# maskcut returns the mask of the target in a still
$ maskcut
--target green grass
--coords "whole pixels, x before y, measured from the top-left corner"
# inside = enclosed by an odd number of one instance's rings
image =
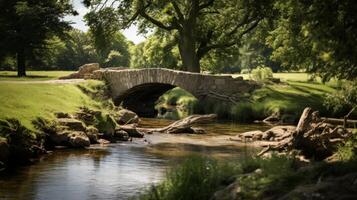
[[[205,157],[199,157],[189,158],[180,164],[168,170],[166,177],[164,181],[148,190],[138,198],[141,200],[160,200],[169,199],[192,200],[209,200],[215,192],[224,188],[236,180],[240,189],[233,191],[238,193],[238,199],[278,199],[298,187],[308,185],[312,187],[317,186],[317,182],[324,181],[334,177],[341,177],[346,174],[352,173],[357,170],[357,162],[353,161],[345,162],[326,163],[322,162],[318,163],[313,163],[305,168],[300,168],[302,164],[288,157],[274,155],[269,159],[255,158],[247,158],[243,160],[235,161],[220,161]],[[221,199],[232,199],[229,192],[227,191],[222,194]],[[304,198],[290,198],[295,196],[291,194],[288,199],[306,199]],[[344,191],[336,188],[333,192],[339,192]],[[319,191],[324,194],[329,193],[329,191]],[[336,186],[340,183],[336,182]]]
[[[225,182],[230,182],[232,178],[235,174],[239,173],[239,169],[236,165],[232,165],[228,163],[221,164],[216,160],[205,157],[192,156],[186,159],[179,165],[169,170],[166,175],[166,179],[161,184],[154,186],[149,190],[138,198],[141,200],[179,200],[208,200],[217,189]]]
[[[33,84],[9,83],[0,83],[0,119],[11,118],[18,118],[22,124],[28,128],[32,129],[31,121],[38,117],[42,117],[46,119],[53,119],[54,117],[53,112],[65,112],[72,113],[78,110],[78,108],[84,106],[92,108],[101,106],[100,104],[84,93],[79,88],[76,84],[49,84],[45,83]],[[87,81],[81,84],[84,86],[90,86],[102,84],[104,83],[97,81]]]
[[[251,122],[258,119],[261,120],[275,112],[280,112],[287,121],[296,121],[305,107],[309,106],[316,110],[320,111],[321,115],[327,116],[332,115],[327,110],[323,104],[324,100],[326,94],[332,93],[336,90],[328,84],[324,84],[317,82],[308,82],[288,81],[281,84],[264,84],[262,88],[255,91],[250,98],[241,102],[236,105],[213,101],[198,102],[191,94],[179,88],[176,88],[163,95],[160,99],[159,107],[160,106],[168,104],[173,105],[179,105],[187,110],[186,113],[216,113],[222,119],[226,119],[235,120],[241,122]]]
[[[65,76],[70,74],[74,72],[72,71],[27,71],[27,77],[17,77],[17,72],[15,71],[0,71],[0,81],[29,81],[34,80],[38,81],[39,80],[50,80],[57,79],[62,76]]]

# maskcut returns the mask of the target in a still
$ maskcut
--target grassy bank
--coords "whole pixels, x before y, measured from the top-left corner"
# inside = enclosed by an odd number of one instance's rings
[[[285,157],[274,156],[268,159],[251,158],[241,161],[223,161],[212,160],[211,158],[197,157],[190,158],[179,165],[169,170],[164,181],[158,185],[154,186],[141,195],[138,199],[143,200],[158,200],[169,199],[192,200],[227,199],[287,199],[315,199],[313,195],[318,195],[324,199],[335,199],[338,197],[346,197],[346,199],[354,199],[356,192],[350,182],[350,180],[354,180],[357,164],[354,160],[329,163],[322,162],[304,166],[292,159]]]
[[[28,128],[32,129],[31,121],[37,117],[41,117],[47,119],[53,119],[54,117],[53,113],[61,111],[62,112],[72,113],[84,106],[91,108],[100,106],[100,103],[94,100],[80,89],[78,85],[85,88],[89,88],[103,85],[103,83],[98,81],[87,81],[83,83],[73,84],[67,84],[31,83],[26,84],[13,82],[15,83],[0,83],[0,119],[11,118],[15,118],[19,119],[21,123]]]
[[[235,120],[241,122],[251,122],[258,119],[263,119],[275,112],[280,112],[287,121],[295,121],[301,113],[304,108],[308,106],[320,111],[322,115],[329,115],[324,105],[324,99],[326,94],[332,93],[336,90],[332,86],[316,82],[308,82],[288,81],[281,84],[264,84],[262,88],[255,91],[250,98],[242,101],[235,105],[219,102],[211,102],[207,101],[198,103],[197,99],[193,98],[191,94],[179,88],[176,88],[163,95],[159,104],[157,107],[169,105],[177,105],[182,108],[188,109],[185,113],[217,113],[221,119],[226,119]]]
[[[50,80],[57,79],[60,77],[68,75],[72,73],[74,72],[72,71],[27,71],[27,76],[25,77],[20,77],[22,78],[17,77],[17,72],[15,71],[0,71],[0,81],[22,81],[41,80]]]

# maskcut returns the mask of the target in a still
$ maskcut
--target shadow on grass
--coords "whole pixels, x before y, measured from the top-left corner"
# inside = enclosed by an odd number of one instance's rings
[[[16,75],[10,75],[0,74],[0,78],[15,78],[13,79],[20,78],[27,78],[31,79],[42,78],[51,78],[51,76],[35,75],[28,75],[23,77],[19,77]]]

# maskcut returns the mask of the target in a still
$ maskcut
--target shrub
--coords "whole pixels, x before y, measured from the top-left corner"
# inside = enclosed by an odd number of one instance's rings
[[[252,71],[252,78],[257,81],[264,81],[268,79],[268,78],[272,78],[273,77],[273,73],[271,69],[272,68],[266,67],[260,67],[258,68],[257,68],[253,70]]]
[[[335,114],[340,115],[348,113],[353,107],[357,106],[357,89],[356,84],[357,86],[357,81],[353,81],[355,82],[346,82],[346,83],[342,85],[341,89],[336,91],[336,92],[329,94],[326,96],[324,105],[329,109],[333,111]]]

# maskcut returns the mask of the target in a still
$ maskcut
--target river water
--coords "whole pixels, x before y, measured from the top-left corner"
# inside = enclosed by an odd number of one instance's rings
[[[85,150],[57,150],[51,154],[44,157],[36,164],[11,170],[5,174],[0,174],[0,200],[84,200],[99,199],[104,200],[117,199],[128,199],[139,194],[152,185],[157,183],[164,178],[165,172],[169,167],[179,164],[185,158],[190,155],[195,154],[214,157],[218,159],[240,159],[255,152],[256,149],[233,141],[229,141],[229,137],[245,131],[268,128],[260,125],[242,125],[222,122],[202,125],[208,133],[203,135],[171,135],[161,134],[147,135],[145,139],[138,139],[131,142],[112,144],[105,146],[97,145]],[[159,127],[170,123],[170,121],[154,119],[143,119],[141,126]]]

